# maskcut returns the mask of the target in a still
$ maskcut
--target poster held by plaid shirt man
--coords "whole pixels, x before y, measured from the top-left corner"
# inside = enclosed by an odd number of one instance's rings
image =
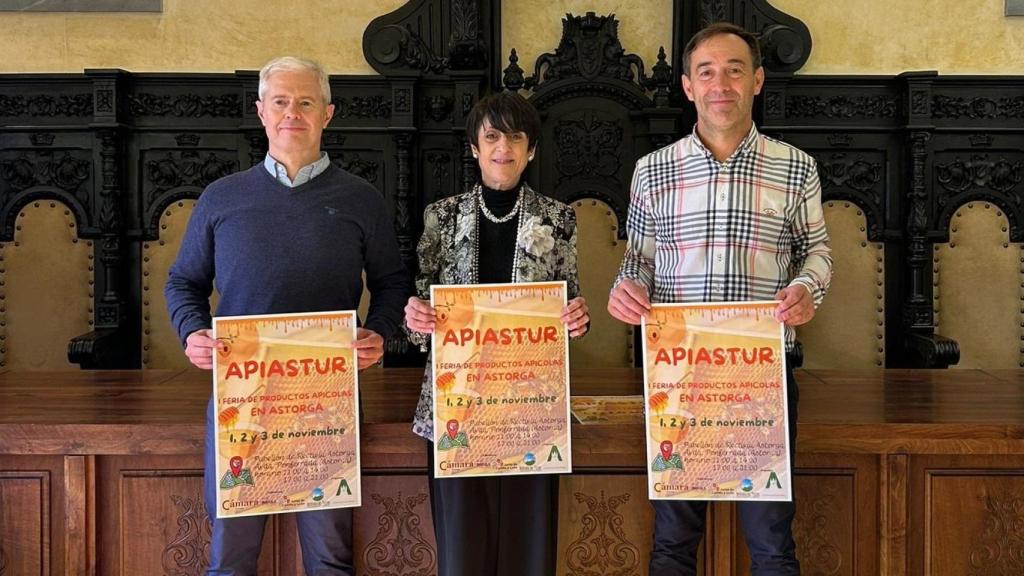
[[[698,120],[692,134],[637,161],[627,222],[627,248],[607,306],[611,316],[636,326],[650,312],[652,303],[728,302],[779,300],[775,315],[784,324],[787,353],[793,351],[796,327],[811,320],[829,285],[832,264],[821,204],[821,189],[814,160],[804,152],[758,133],[752,118],[753,101],[765,81],[757,39],[742,28],[726,23],[715,23],[693,35],[684,52],[682,85],[688,99],[695,104]],[[752,560],[751,573],[755,576],[800,574],[791,527],[795,511],[795,502],[743,502],[736,505]],[[652,501],[655,511],[654,541],[649,570],[651,576],[696,575],[696,554],[705,528],[707,501]],[[790,369],[786,375],[791,456],[795,451],[798,390]]]

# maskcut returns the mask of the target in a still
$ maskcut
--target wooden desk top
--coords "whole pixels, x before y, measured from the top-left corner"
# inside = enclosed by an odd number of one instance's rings
[[[1024,453],[1024,370],[954,370],[797,370],[800,389],[798,445],[801,451],[874,452],[931,450],[997,453]],[[114,454],[137,453],[172,454],[201,452],[205,410],[211,388],[209,373],[195,370],[70,371],[8,371],[0,373],[0,454]],[[365,450],[399,454],[422,454],[422,441],[410,433],[410,424],[419,393],[422,370],[417,368],[372,369],[361,374]],[[642,446],[642,426],[577,425],[573,427],[574,449],[592,454],[633,452],[629,446]],[[573,395],[642,394],[641,371],[630,369],[579,369],[572,372]]]

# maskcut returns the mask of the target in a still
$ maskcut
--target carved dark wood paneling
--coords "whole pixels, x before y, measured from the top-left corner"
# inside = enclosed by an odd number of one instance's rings
[[[63,149],[49,146],[41,150],[8,148],[0,152],[0,204],[3,210],[3,240],[13,240],[16,215],[25,205],[32,201],[42,199],[56,199],[71,207],[80,226],[89,229],[92,223],[90,209],[92,201],[93,167],[92,151],[86,149]]]
[[[173,116],[183,118],[223,117],[240,118],[242,114],[241,101],[237,94],[228,94],[217,96],[199,96],[194,94],[172,95],[160,95],[148,93],[138,93],[129,96],[129,110],[132,116],[142,117],[151,116]]]
[[[554,137],[556,149],[556,158],[555,163],[558,174],[556,185],[560,186],[570,180],[581,177],[610,178],[620,188],[622,184],[617,178],[623,163],[619,160],[623,142],[623,128],[618,120],[606,117],[597,111],[585,111],[576,117],[563,116],[554,127]]]
[[[1024,142],[1024,121],[1015,110],[1023,85],[1020,78],[940,76],[933,72],[908,72],[895,77],[817,76],[768,78],[757,116],[763,130],[803,148],[817,158],[825,199],[842,198],[862,206],[868,217],[870,238],[886,242],[887,260],[886,282],[888,365],[945,367],[959,360],[958,344],[935,333],[932,305],[932,269],[930,256],[935,242],[947,242],[950,217],[965,202],[977,200],[997,204],[1008,215],[1011,241],[1024,238],[1024,194],[1020,172]],[[879,141],[878,152],[863,148],[864,141]]]
[[[626,52],[618,37],[618,22],[614,15],[602,16],[589,12],[582,16],[567,14],[563,21],[563,35],[556,49],[539,57],[532,76],[525,78],[513,50],[504,74],[507,89],[525,88],[533,92],[531,101],[545,120],[538,148],[538,157],[531,166],[528,177],[539,191],[567,202],[580,198],[597,198],[610,205],[621,223],[625,221],[629,198],[629,185],[635,160],[644,154],[673,140],[677,111],[668,107],[668,79],[673,75],[663,53],[649,78],[641,57]],[[620,235],[624,235],[624,227],[619,228]]]
[[[80,94],[55,96],[48,94],[39,94],[26,96],[0,96],[0,116],[16,117],[20,116],[39,117],[82,117],[91,116],[93,112],[93,102],[91,94]]]
[[[933,243],[947,240],[950,215],[964,202],[978,200],[996,204],[1008,215],[1010,240],[1024,241],[1024,193],[1021,170],[1024,141],[1024,99],[1020,77],[940,76],[933,72],[910,72],[895,76],[792,76],[811,52],[810,36],[803,23],[772,8],[766,0],[674,1],[673,63],[662,52],[651,68],[620,42],[615,16],[598,14],[566,15],[559,43],[532,63],[519,62],[516,53],[500,58],[500,3],[495,0],[414,0],[368,25],[363,44],[368,61],[382,76],[335,76],[331,80],[335,113],[323,143],[336,164],[364,178],[380,190],[393,214],[405,262],[413,268],[423,205],[471,186],[478,174],[462,130],[466,114],[488,85],[501,79],[506,89],[527,89],[544,122],[538,155],[527,176],[539,191],[567,201],[590,196],[610,204],[620,222],[625,220],[632,167],[637,158],[684,135],[693,125],[694,111],[678,94],[679,59],[686,41],[707,21],[734,21],[759,34],[769,75],[754,115],[762,129],[816,156],[825,199],[852,201],[866,211],[869,238],[886,243],[888,365],[945,366],[957,358],[956,344],[935,334],[931,310],[931,252]],[[74,211],[80,236],[96,239],[95,331],[72,341],[70,355],[87,367],[135,367],[140,358],[118,351],[138,349],[139,264],[133,256],[141,240],[158,238],[159,215],[166,204],[196,195],[215,178],[262,162],[268,146],[255,109],[258,79],[255,70],[224,74],[136,74],[118,70],[88,70],[81,74],[0,74],[0,234],[10,240],[16,211],[28,201],[56,198]],[[389,346],[389,360],[395,360],[400,346]]]
[[[887,192],[900,180],[898,140],[894,136],[882,134],[855,134],[844,132],[810,132],[802,130],[773,131],[766,128],[768,135],[779,138],[810,154],[816,160],[822,189],[823,201],[843,200],[854,203],[865,212],[867,223],[867,236],[872,241],[884,241],[887,235],[889,206]]]
[[[1008,215],[1010,240],[1016,242],[1024,240],[1024,175],[1021,170],[1024,165],[1024,152],[1010,143],[1020,143],[1021,138],[1002,134],[937,134],[933,145],[934,157],[932,174],[936,213],[935,234],[944,240],[948,240],[949,222],[954,212],[961,206],[970,201],[986,201],[1001,207]]]
[[[1024,96],[992,98],[934,95],[932,101],[931,107],[933,119],[968,119],[972,120],[983,119],[997,119],[1001,120],[1016,119],[1024,119]]]

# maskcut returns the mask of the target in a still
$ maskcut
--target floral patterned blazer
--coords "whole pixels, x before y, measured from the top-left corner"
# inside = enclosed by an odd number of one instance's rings
[[[426,207],[424,214],[424,231],[418,245],[419,272],[416,278],[416,289],[418,297],[429,300],[431,284],[457,285],[474,283],[478,277],[475,251],[479,212],[475,193],[470,192],[443,199]],[[576,243],[577,238],[575,214],[569,206],[539,194],[524,184],[523,209],[518,230],[515,249],[518,253],[517,282],[566,281],[569,300],[579,296]],[[414,433],[433,441],[432,385],[432,360],[428,358],[413,426]],[[428,352],[430,336],[406,330],[410,340]]]

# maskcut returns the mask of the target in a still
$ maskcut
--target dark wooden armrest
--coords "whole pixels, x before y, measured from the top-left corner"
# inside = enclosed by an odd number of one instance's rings
[[[130,366],[132,356],[130,347],[133,346],[132,340],[126,336],[124,329],[106,328],[101,328],[75,337],[70,340],[68,346],[68,361],[78,365],[83,369],[107,369],[138,368],[138,366]]]
[[[906,337],[906,347],[911,353],[915,367],[922,368],[937,368],[944,369],[959,362],[960,356],[959,344],[955,340],[936,334],[908,333]]]

